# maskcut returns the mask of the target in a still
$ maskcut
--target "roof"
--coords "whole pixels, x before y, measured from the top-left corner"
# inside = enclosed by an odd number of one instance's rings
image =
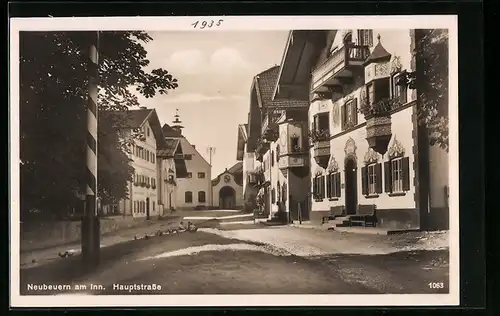
[[[242,172],[243,170],[243,163],[241,162],[237,162],[237,163],[227,170],[227,172],[234,174],[235,173]]]
[[[168,124],[164,124],[162,128],[163,133],[165,137],[182,137],[182,134],[175,130],[170,126]]]
[[[233,176],[235,183],[241,186],[243,185],[242,181],[243,167],[243,163],[241,162],[237,162],[237,163],[233,165],[233,166],[221,173],[215,178],[210,182],[212,182],[212,186],[216,186],[219,183],[222,176],[223,175],[228,173],[233,175]]]
[[[144,109],[140,108],[142,109],[138,109],[123,111],[117,111],[117,115],[120,115],[124,117],[123,124],[124,127],[133,128],[140,128],[145,121],[154,109]]]
[[[165,148],[164,148],[157,150],[157,155],[163,157],[173,157],[175,153],[180,142],[180,139],[168,138],[166,139],[165,140],[166,144]]]
[[[380,34],[378,37],[378,43],[368,58],[366,59],[365,64],[369,64],[375,62],[384,61],[388,61],[391,59],[391,55],[383,46],[380,41]]]
[[[165,146],[165,141],[160,122],[157,114],[155,109],[139,108],[141,109],[136,109],[124,111],[116,111],[117,115],[123,117],[122,127],[133,129],[140,128],[147,121],[148,121],[155,137],[157,145],[157,149],[164,148]]]
[[[259,100],[259,105],[262,107],[308,107],[309,105],[308,101],[288,99],[278,100],[273,100],[274,91],[276,86],[280,70],[280,66],[274,66],[260,73],[254,78],[255,86]]]

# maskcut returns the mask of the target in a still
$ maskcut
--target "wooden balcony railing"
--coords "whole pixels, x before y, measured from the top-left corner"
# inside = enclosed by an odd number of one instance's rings
[[[355,64],[360,64],[365,61],[368,57],[370,53],[368,46],[363,45],[345,44],[344,46],[333,52],[331,56],[325,61],[313,70],[312,75],[312,80],[315,85],[320,80],[333,70],[337,70],[331,75],[333,76],[336,72],[341,70],[351,65],[351,62],[359,62]]]

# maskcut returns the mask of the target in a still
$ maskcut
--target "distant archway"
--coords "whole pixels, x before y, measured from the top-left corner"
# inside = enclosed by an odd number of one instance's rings
[[[227,186],[225,186],[220,189],[219,194],[219,207],[222,209],[233,209],[236,205],[236,192],[233,187]]]

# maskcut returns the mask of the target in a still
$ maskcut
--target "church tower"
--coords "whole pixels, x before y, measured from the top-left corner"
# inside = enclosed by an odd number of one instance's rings
[[[180,119],[179,113],[178,109],[176,109],[176,113],[174,117],[174,121],[172,121],[172,129],[176,131],[179,135],[182,135],[182,130],[184,127],[183,125],[182,127],[182,122]]]

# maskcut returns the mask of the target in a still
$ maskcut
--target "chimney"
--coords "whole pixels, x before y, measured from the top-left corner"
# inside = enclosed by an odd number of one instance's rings
[[[196,149],[196,145],[192,145],[193,148]]]

